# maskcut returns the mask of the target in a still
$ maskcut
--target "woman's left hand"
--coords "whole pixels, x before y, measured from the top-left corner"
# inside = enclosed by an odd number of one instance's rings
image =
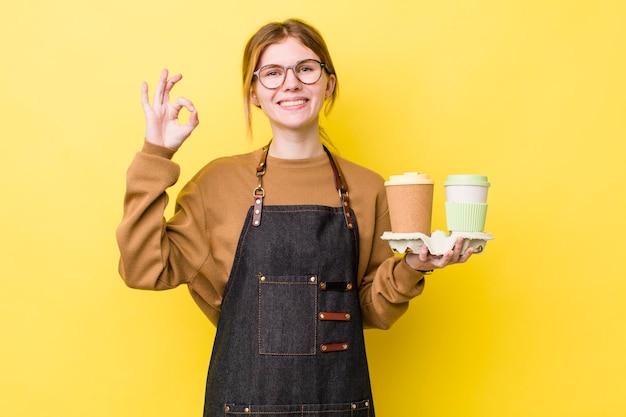
[[[463,253],[462,250],[464,239],[460,236],[456,241],[454,247],[443,255],[434,255],[430,253],[427,246],[423,245],[419,253],[407,253],[405,258],[408,265],[416,270],[425,271],[443,268],[449,265],[466,262],[474,252],[474,248],[469,247]]]

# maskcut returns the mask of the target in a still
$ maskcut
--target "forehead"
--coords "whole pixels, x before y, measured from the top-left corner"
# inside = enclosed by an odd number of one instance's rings
[[[296,62],[307,59],[321,59],[313,51],[297,39],[292,37],[289,37],[280,42],[269,45],[262,54],[259,60],[259,66],[262,66],[270,64],[289,65],[295,64]]]

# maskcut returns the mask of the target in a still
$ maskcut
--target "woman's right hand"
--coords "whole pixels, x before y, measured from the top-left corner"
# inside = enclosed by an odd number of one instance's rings
[[[182,74],[175,75],[168,79],[168,71],[164,68],[156,88],[152,105],[150,105],[148,94],[148,86],[147,82],[143,82],[142,87],[142,104],[146,119],[146,140],[154,144],[177,150],[188,137],[199,123],[198,114],[192,102],[185,98],[181,97],[177,98],[171,105],[169,102],[169,93],[176,83],[182,79]],[[183,107],[190,112],[189,121],[182,126],[179,121],[179,113]]]

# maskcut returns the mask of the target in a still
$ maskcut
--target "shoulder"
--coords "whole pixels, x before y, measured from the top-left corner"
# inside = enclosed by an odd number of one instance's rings
[[[384,180],[382,176],[376,172],[368,168],[357,163],[336,155],[334,155],[346,179],[349,188],[356,188],[369,190],[377,194],[378,193],[384,190]]]
[[[261,150],[255,150],[255,151],[243,154],[220,157],[213,160],[208,163],[197,172],[191,181],[201,184],[216,181],[230,183],[239,179],[244,178],[248,180],[256,176],[255,171],[261,154]]]

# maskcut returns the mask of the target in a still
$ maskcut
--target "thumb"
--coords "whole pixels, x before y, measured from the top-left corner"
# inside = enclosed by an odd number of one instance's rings
[[[186,125],[190,127],[195,128],[199,123],[199,119],[198,112],[195,108],[193,111],[191,111],[188,121]]]

